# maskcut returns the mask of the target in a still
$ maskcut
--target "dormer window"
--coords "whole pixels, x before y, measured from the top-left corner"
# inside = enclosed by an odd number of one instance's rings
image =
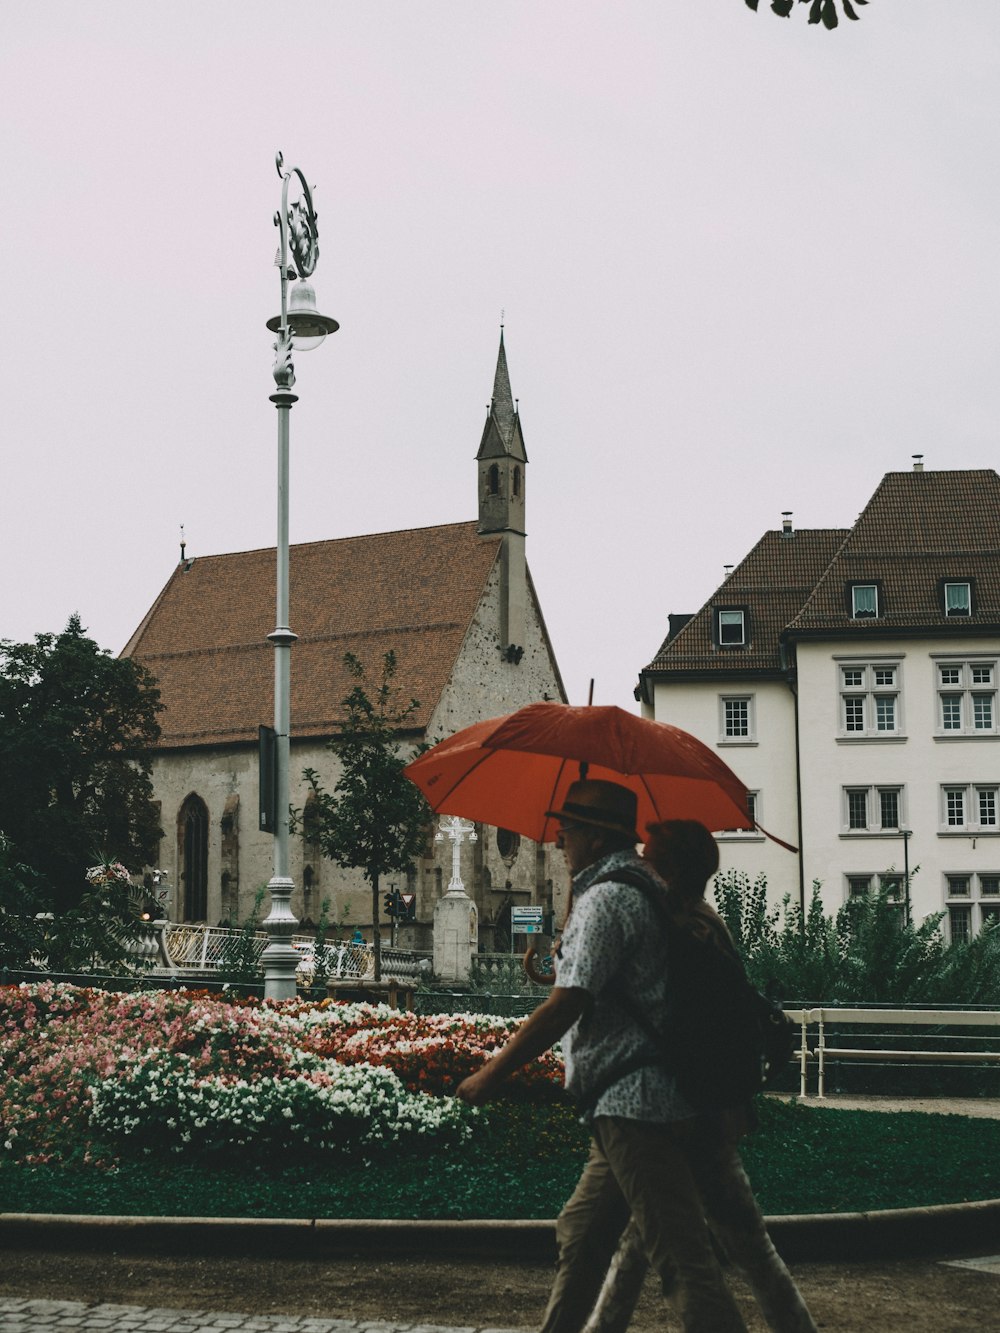
[[[729,647],[744,646],[747,641],[747,635],[746,612],[741,609],[717,610],[717,639],[720,646]]]
[[[851,586],[851,595],[852,615],[854,619],[877,618],[879,614],[879,592],[877,584],[869,583],[867,584],[855,584]]]
[[[949,617],[971,616],[971,584],[967,581],[945,581],[943,585],[944,614]]]

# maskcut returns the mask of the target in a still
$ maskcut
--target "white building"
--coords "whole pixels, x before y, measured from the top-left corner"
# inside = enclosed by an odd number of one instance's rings
[[[887,474],[852,529],[795,531],[787,516],[781,530],[768,532],[696,615],[672,618],[667,640],[639,679],[644,712],[679,725],[715,747],[752,791],[753,812],[760,825],[801,849],[794,856],[758,833],[719,834],[722,868],[767,874],[770,898],[807,901],[813,880],[820,881],[827,910],[885,883],[916,920],[943,910],[951,939],[965,938],[1000,913],[1000,733],[996,682],[1000,657],[1000,478],[994,470],[929,472],[918,462],[911,472]]]

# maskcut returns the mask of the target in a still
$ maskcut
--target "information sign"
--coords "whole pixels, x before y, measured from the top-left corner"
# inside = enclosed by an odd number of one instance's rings
[[[543,927],[543,908],[539,906],[513,906],[511,910],[511,928],[512,934],[541,934]]]

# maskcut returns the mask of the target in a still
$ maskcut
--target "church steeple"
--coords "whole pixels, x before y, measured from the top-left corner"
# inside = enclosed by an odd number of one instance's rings
[[[503,326],[501,326],[500,342],[491,403],[491,411],[496,421],[501,436],[506,443],[510,440],[516,418],[516,412],[511,389],[503,336]]]
[[[515,666],[520,663],[524,648],[528,598],[525,556],[525,474],[527,461],[517,402],[512,396],[504,342],[502,324],[492,397],[477,456],[479,509],[478,530],[480,534],[503,534],[498,634],[500,652],[505,661]]]
[[[514,531],[525,534],[525,466],[527,461],[517,404],[512,396],[502,325],[492,396],[477,456],[479,479],[479,529],[480,533]]]

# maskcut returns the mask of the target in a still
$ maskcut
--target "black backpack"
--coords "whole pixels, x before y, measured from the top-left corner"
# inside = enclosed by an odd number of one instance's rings
[[[584,1104],[592,1107],[607,1088],[638,1068],[660,1063],[674,1074],[679,1092],[696,1111],[709,1112],[741,1106],[780,1075],[797,1047],[798,1028],[779,1008],[750,984],[741,960],[727,941],[702,937],[674,922],[665,892],[639,871],[622,870],[609,877],[613,882],[627,883],[641,890],[657,916],[666,946],[667,980],[665,1009],[661,1014],[641,1009],[612,985],[605,991],[656,1044],[657,1056],[636,1056],[615,1069],[584,1097]]]

